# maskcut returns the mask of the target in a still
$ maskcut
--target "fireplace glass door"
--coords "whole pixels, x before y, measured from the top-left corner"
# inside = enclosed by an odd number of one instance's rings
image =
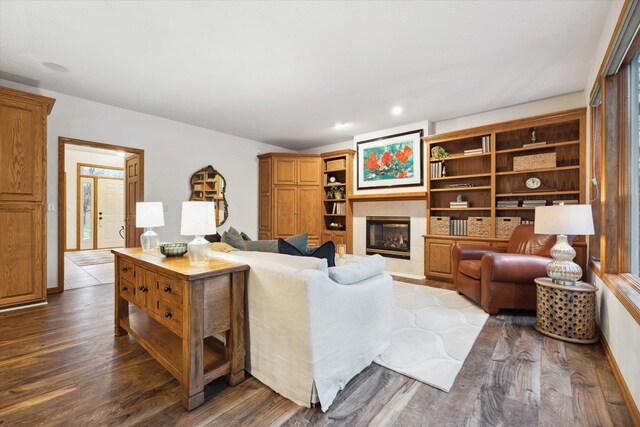
[[[395,217],[367,217],[367,231],[366,254],[378,254],[388,257],[410,259],[410,218],[406,217],[399,218]]]

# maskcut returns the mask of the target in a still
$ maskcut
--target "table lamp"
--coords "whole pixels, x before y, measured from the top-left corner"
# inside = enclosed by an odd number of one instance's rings
[[[566,205],[562,204],[553,206],[540,206],[535,208],[535,220],[534,233],[539,234],[557,234],[556,243],[550,251],[553,260],[546,268],[547,273],[554,283],[572,285],[582,277],[582,270],[579,265],[573,262],[576,252],[568,242],[567,235],[594,235],[594,228],[591,207],[590,205]]]
[[[163,207],[162,202],[136,202],[136,227],[145,229],[144,233],[140,237],[142,249],[147,252],[155,250],[159,245],[159,235],[152,229],[155,227],[160,227],[165,225],[164,222]]]
[[[203,236],[216,233],[215,212],[215,202],[193,201],[187,201],[182,203],[181,228],[181,235],[194,235],[195,237],[188,245],[188,254],[191,265],[198,266],[206,265],[208,263],[207,250],[209,243]]]

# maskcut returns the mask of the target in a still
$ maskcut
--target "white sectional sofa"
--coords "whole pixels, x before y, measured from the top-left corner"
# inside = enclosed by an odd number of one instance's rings
[[[211,257],[248,264],[246,333],[247,369],[252,375],[278,393],[300,405],[308,407],[319,402],[323,410],[327,410],[340,390],[389,346],[391,334],[393,301],[391,276],[383,273],[384,262],[379,259],[363,259],[329,270],[325,259],[258,252],[237,251],[226,253],[210,251]],[[330,275],[345,284],[336,283]]]

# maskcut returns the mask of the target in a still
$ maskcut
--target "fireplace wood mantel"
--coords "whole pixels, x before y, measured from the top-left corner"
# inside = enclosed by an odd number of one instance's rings
[[[355,202],[380,201],[396,201],[419,200],[423,200],[426,202],[428,196],[428,192],[405,192],[401,193],[373,194],[356,194],[348,196],[348,201],[352,203]]]

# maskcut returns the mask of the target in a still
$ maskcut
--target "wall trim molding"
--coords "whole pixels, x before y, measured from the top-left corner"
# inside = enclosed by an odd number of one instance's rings
[[[632,425],[640,426],[640,411],[633,398],[613,354],[611,349],[608,344],[604,335],[600,332],[601,341],[603,349],[613,373],[615,379],[618,385],[626,407],[632,420]]]

